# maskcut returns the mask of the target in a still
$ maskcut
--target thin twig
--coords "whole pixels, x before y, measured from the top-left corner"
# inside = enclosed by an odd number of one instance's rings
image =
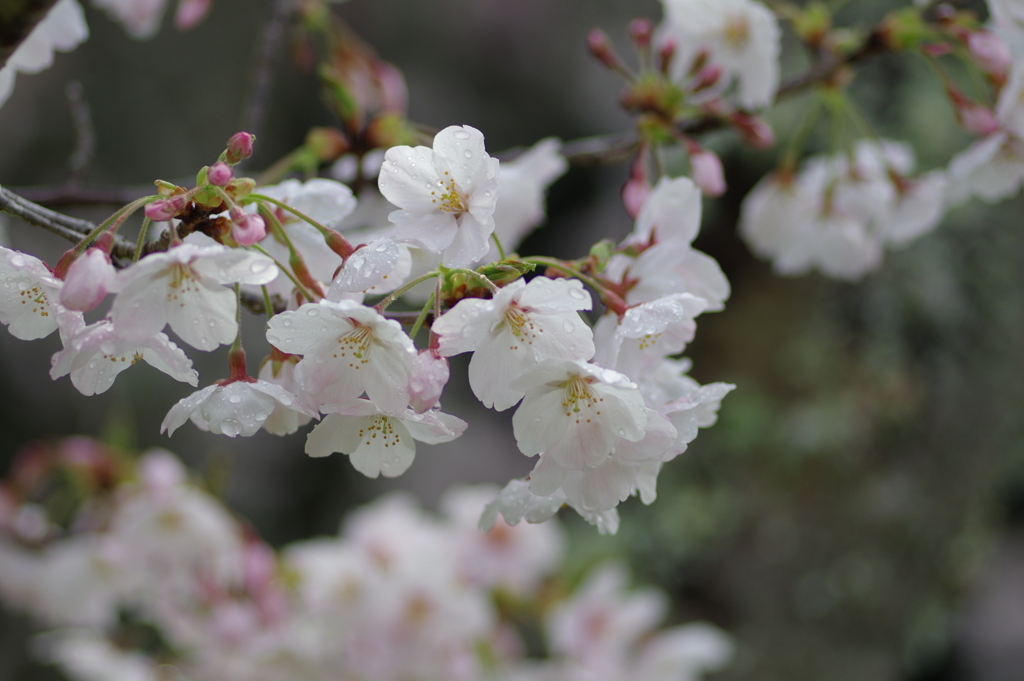
[[[94,230],[97,225],[89,221],[70,217],[38,205],[19,196],[4,187],[0,187],[0,210],[20,218],[30,224],[40,227],[77,244],[81,242],[85,236]],[[116,235],[111,255],[116,258],[130,259],[134,253],[135,245]]]
[[[122,206],[146,195],[154,193],[151,185],[147,187],[80,187],[67,183],[51,186],[16,187],[12,190],[25,200],[48,206]]]

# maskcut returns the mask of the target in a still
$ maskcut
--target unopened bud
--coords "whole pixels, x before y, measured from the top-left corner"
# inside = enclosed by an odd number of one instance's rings
[[[715,85],[721,78],[723,71],[722,67],[718,64],[713,63],[705,66],[695,77],[691,88],[693,92],[699,92]]]
[[[310,130],[305,141],[305,145],[316,157],[320,162],[330,162],[335,160],[345,153],[349,147],[348,142],[343,133],[335,128],[319,127]]]
[[[207,180],[209,183],[219,187],[226,187],[233,177],[233,170],[229,164],[222,162],[218,162],[208,168],[207,175]]]
[[[649,19],[645,17],[639,17],[632,20],[628,27],[629,36],[640,50],[646,50],[650,48],[652,36],[655,29],[654,23]]]
[[[196,25],[204,18],[210,7],[211,0],[180,0],[174,18],[174,24],[177,29],[182,30],[186,30]]]
[[[60,303],[66,308],[83,312],[91,310],[99,304],[113,287],[116,279],[116,271],[111,263],[108,255],[98,248],[90,248],[72,262],[65,277],[65,283],[60,292]]]
[[[231,232],[233,239],[241,246],[250,246],[256,244],[266,236],[266,226],[264,220],[259,216],[251,214],[244,214],[240,219],[234,220]]]
[[[347,239],[339,233],[333,230],[329,230],[324,236],[327,244],[330,249],[337,254],[344,260],[346,260],[356,250]]]
[[[662,45],[658,53],[659,61],[659,68],[662,74],[668,74],[676,51],[676,45],[675,41],[671,39],[666,39]]]
[[[971,31],[967,37],[966,44],[971,54],[980,67],[988,73],[995,75],[1002,75],[1006,73],[1012,64],[1012,56],[1006,44],[996,35],[987,31]]]
[[[955,108],[957,118],[963,128],[972,134],[984,136],[994,132],[1000,128],[1000,123],[993,110],[969,99],[955,86],[947,84],[947,94],[950,98]]]
[[[436,406],[450,375],[448,360],[440,355],[432,348],[419,351],[409,378],[409,385],[410,405],[416,413],[422,413]]]
[[[704,195],[715,197],[722,195],[725,191],[726,186],[723,167],[720,159],[714,152],[698,147],[690,152],[690,160],[692,179]]]
[[[995,114],[991,109],[985,106],[971,102],[968,102],[962,106],[958,106],[957,114],[963,128],[974,135],[984,136],[992,133],[1000,128],[1000,123]]]
[[[771,127],[763,118],[740,112],[736,112],[730,117],[733,124],[742,135],[748,144],[759,149],[768,149],[775,145],[775,135]]]
[[[256,186],[255,180],[251,178],[238,178],[232,180],[225,189],[236,201],[240,201],[248,197],[254,190]]]
[[[177,215],[186,207],[187,201],[185,195],[177,195],[169,198],[158,200],[146,205],[144,209],[145,215],[152,220],[158,222],[167,221],[173,218]]]
[[[622,199],[626,210],[632,219],[636,219],[640,212],[652,188],[645,178],[632,178],[623,185],[622,194]]]
[[[594,28],[587,33],[586,40],[587,47],[592,56],[593,56],[610,69],[618,71],[621,67],[620,61],[614,51],[606,34],[602,30]]]
[[[239,132],[234,135],[228,140],[226,154],[227,163],[232,165],[236,164],[252,155],[255,136],[245,132]]]

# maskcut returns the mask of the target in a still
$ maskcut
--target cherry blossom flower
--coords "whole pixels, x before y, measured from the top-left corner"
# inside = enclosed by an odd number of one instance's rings
[[[304,404],[294,395],[275,383],[253,379],[213,384],[181,400],[169,411],[161,425],[161,433],[167,431],[169,436],[189,418],[199,429],[234,437],[240,435],[248,437],[254,435],[277,408],[287,408],[313,418],[317,412]]]
[[[363,398],[347,405],[324,407],[328,414],[309,434],[305,450],[312,457],[323,457],[335,452],[348,454],[356,470],[373,479],[382,474],[386,477],[395,477],[405,472],[414,461],[416,440],[430,444],[449,442],[462,434],[468,424],[456,417],[436,411],[429,411],[418,414],[408,409],[401,414],[384,413],[373,403]]]
[[[66,310],[59,302],[63,282],[54,277],[45,263],[32,256],[0,246],[0,323],[7,325],[11,334],[22,340],[33,340],[46,337],[59,327],[71,328],[81,317],[81,313]]]
[[[494,499],[485,506],[479,520],[479,529],[485,533],[491,530],[499,513],[509,525],[515,526],[524,519],[534,525],[551,519],[563,505],[570,505],[589,523],[596,526],[600,534],[616,534],[620,523],[618,511],[614,508],[597,511],[590,511],[573,505],[561,488],[543,497],[531,491],[529,480],[512,479]]]
[[[499,162],[485,153],[483,133],[469,126],[451,126],[438,133],[434,139],[433,148],[398,146],[388,149],[379,178],[380,192],[392,203],[400,208],[388,217],[397,226],[396,237],[442,255],[442,264],[448,267],[464,267],[483,257],[488,251],[488,240],[494,229],[494,214],[498,191]]]
[[[35,74],[52,66],[55,51],[71,51],[88,38],[89,33],[82,8],[76,0],[59,0],[26,38],[9,57],[0,70],[0,107],[5,103],[13,89],[15,79],[17,72]]]
[[[345,300],[336,302],[323,300],[318,303],[308,303],[295,310],[275,315],[268,323],[267,337],[271,344],[286,353],[304,355],[297,368],[298,379],[308,393],[322,404],[343,404],[357,398],[365,391],[370,400],[389,413],[401,413],[409,403],[409,380],[417,354],[412,341],[396,321],[386,319],[373,309]]]
[[[68,269],[60,296],[60,303],[70,310],[88,311],[97,306],[116,285],[116,271],[112,265],[108,254],[97,248],[90,248],[74,261]]]
[[[486,406],[501,411],[514,405],[524,393],[509,386],[513,380],[539,361],[561,359],[589,359],[594,351],[592,332],[579,316],[578,311],[590,309],[591,299],[578,280],[536,278],[527,283],[519,279],[501,289],[489,300],[465,298],[435,321],[431,328],[439,337],[439,352],[443,357],[474,351],[469,367],[469,381],[475,395]]]
[[[726,78],[721,79],[727,84],[733,77],[737,83],[737,100],[744,108],[759,108],[769,105],[774,98],[779,82],[780,29],[772,12],[762,4],[753,0],[663,0],[665,11],[665,21],[660,30],[660,42],[673,41],[676,48],[672,74],[679,81],[691,70],[698,54],[707,50],[709,60],[723,68]]]
[[[945,173],[935,172],[920,178],[907,177],[913,167],[913,153],[907,145],[886,141],[880,142],[861,140],[854,149],[852,166],[848,156],[816,157],[808,160],[796,176],[769,174],[750,191],[741,208],[740,231],[756,254],[772,259],[775,271],[796,276],[814,268],[833,278],[853,280],[880,266],[884,245],[901,246],[934,228],[943,214],[943,204],[936,200],[948,191]]]
[[[259,370],[258,380],[279,385],[290,394],[294,395],[301,401],[305,400],[302,389],[295,376],[295,368],[299,359],[290,355],[285,361],[277,361],[272,358],[266,359]],[[267,432],[277,435],[285,435],[293,433],[310,421],[312,417],[306,413],[282,404],[275,404],[274,408],[262,426]]]
[[[621,318],[613,314],[606,314],[596,324],[594,334],[598,347],[595,357],[597,363],[625,374],[635,381],[645,374],[650,367],[659,363],[664,356],[681,353],[688,342],[693,339],[696,328],[695,317],[707,308],[706,301],[687,293],[678,293],[659,298],[653,301],[629,308]]]
[[[525,393],[523,400],[513,417],[514,433],[520,450],[528,456],[545,453],[562,467],[579,470],[599,465],[608,460],[621,437],[636,443],[644,438],[647,425],[647,411],[636,385],[623,374],[578,360],[547,360],[528,370],[512,383],[512,387]]]
[[[418,353],[417,358],[410,375],[409,393],[410,397],[410,405],[415,412],[421,413],[435,407],[438,403],[441,394],[450,377],[450,371],[447,359],[439,355],[438,351],[434,349],[424,349]]]
[[[272,260],[260,254],[216,245],[202,246],[186,243],[162,253],[151,254],[118,273],[118,293],[113,302],[111,319],[119,335],[126,339],[142,341],[158,332],[167,324],[185,342],[201,350],[210,350],[233,341],[237,333],[237,301],[234,291],[224,287],[233,283],[266,284],[278,276],[278,269]]]
[[[70,374],[72,384],[85,396],[102,393],[111,387],[118,374],[141,360],[177,380],[196,386],[198,382],[198,375],[186,354],[162,332],[140,342],[120,338],[111,321],[105,320],[86,326],[80,318],[68,331],[63,350],[52,356],[50,376],[54,379]]]

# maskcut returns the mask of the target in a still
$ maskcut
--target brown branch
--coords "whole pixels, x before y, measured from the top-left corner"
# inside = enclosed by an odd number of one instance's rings
[[[0,69],[4,66],[10,57],[36,26],[47,14],[57,0],[0,0]]]
[[[122,206],[142,197],[153,193],[152,187],[81,187],[69,182],[65,184],[54,186],[17,187],[13,189],[21,198],[39,204],[50,206]]]
[[[776,100],[781,100],[798,94],[813,86],[831,81],[845,67],[865,58],[889,50],[878,31],[872,31],[861,45],[851,52],[841,55],[827,54],[809,68],[806,72],[789,77],[781,83],[776,95]],[[634,130],[625,132],[587,138],[568,142],[563,145],[561,152],[572,165],[585,166],[617,162],[625,159],[634,153],[639,143],[639,134]],[[724,128],[729,123],[725,118],[710,116],[682,121],[678,126],[679,131],[691,135]]]

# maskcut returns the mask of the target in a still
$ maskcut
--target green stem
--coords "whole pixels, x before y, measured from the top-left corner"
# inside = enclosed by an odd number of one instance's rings
[[[598,292],[603,300],[611,304],[624,310],[628,307],[619,295],[609,289],[594,278],[581,272],[566,262],[543,256],[534,256],[521,259],[525,262],[552,268],[579,279]]]
[[[261,286],[264,302],[266,314],[267,314],[268,320],[273,317],[275,313],[269,292],[266,285]]]
[[[440,270],[433,270],[400,287],[387,296],[374,307],[378,312],[382,312],[396,299],[412,288],[419,284],[438,276],[441,274]]]
[[[496,233],[492,233],[491,236],[497,248],[501,260],[506,260],[506,254],[502,244]]]
[[[414,323],[409,333],[410,338],[415,339],[423,324],[427,315],[433,307],[436,296],[435,292],[431,292],[427,302],[420,312],[420,314]]]
[[[492,294],[497,293],[499,289],[488,277],[476,271],[466,268],[452,268],[447,271],[464,274],[473,278],[487,286]]]
[[[818,121],[822,108],[821,98],[815,93],[809,107],[805,110],[804,115],[795,133],[787,143],[782,159],[782,167],[788,170],[795,169],[801,152],[807,140]]]
[[[287,267],[286,267],[259,245],[256,244],[249,247],[272,259],[279,269],[284,272],[303,296],[310,302],[316,302],[316,300],[302,285],[290,271]]]
[[[162,198],[158,196],[147,196],[132,202],[117,211],[85,236],[81,242],[77,245],[76,251],[81,254],[88,246],[93,241],[101,234],[108,229],[112,229],[116,230],[127,218],[139,208]]]
[[[253,193],[255,194],[250,194],[248,198],[256,201],[265,201],[291,213],[300,219],[313,226],[326,236],[334,231],[306,215],[283,202],[265,195]]]
[[[149,217],[146,217],[143,221],[137,241],[135,252],[132,258],[133,263],[137,262],[141,256],[145,243],[148,231],[151,221]]]

